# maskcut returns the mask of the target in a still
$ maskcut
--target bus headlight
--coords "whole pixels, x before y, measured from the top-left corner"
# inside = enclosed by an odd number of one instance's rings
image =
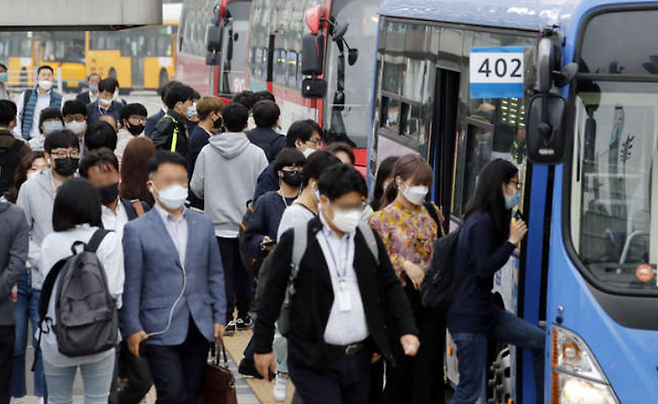
[[[551,354],[552,368],[551,397],[551,404],[620,404],[608,381],[595,358],[583,340],[575,333],[557,325],[552,325],[552,350]]]

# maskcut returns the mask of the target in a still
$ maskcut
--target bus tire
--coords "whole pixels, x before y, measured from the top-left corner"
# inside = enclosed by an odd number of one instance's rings
[[[159,84],[158,89],[160,89],[169,82],[169,77],[167,71],[164,69],[163,68],[160,72],[159,79]]]

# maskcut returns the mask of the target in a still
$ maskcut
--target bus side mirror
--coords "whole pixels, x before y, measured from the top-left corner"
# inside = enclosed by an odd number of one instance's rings
[[[323,65],[325,46],[325,37],[321,34],[305,34],[302,39],[302,75],[323,75]]]
[[[206,34],[206,47],[208,52],[221,52],[222,48],[223,32],[223,27],[213,25],[209,25],[207,29]]]
[[[302,97],[309,99],[321,99],[325,97],[327,93],[327,83],[325,80],[316,78],[307,78],[302,81]]]
[[[528,157],[534,164],[558,164],[562,162],[566,145],[565,126],[565,119],[567,106],[567,102],[563,97],[558,94],[552,93],[540,93],[531,98],[527,118],[527,141]]]

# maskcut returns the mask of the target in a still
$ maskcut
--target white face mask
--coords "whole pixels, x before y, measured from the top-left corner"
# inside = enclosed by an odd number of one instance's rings
[[[332,221],[335,227],[341,231],[345,233],[350,233],[354,231],[357,227],[360,221],[362,211],[358,209],[342,210],[338,210],[334,209],[334,215]]]
[[[411,203],[415,205],[421,205],[429,191],[428,187],[424,186],[407,186],[402,192],[403,196]]]
[[[40,87],[46,91],[47,91],[51,89],[53,85],[53,82],[48,80],[42,80],[38,82],[39,86]]]
[[[306,148],[303,153],[306,158],[307,158],[317,150],[315,150],[310,148]]]
[[[35,178],[42,170],[38,170],[40,171],[31,172],[33,173],[28,173],[27,176],[28,180]]]
[[[86,128],[86,124],[85,122],[71,121],[72,122],[67,122],[65,125],[66,129],[71,130],[74,134],[78,135],[84,132]]]
[[[99,104],[106,107],[110,106],[113,100],[109,100],[104,98],[99,98]]]
[[[188,194],[188,190],[184,187],[179,184],[174,184],[160,191],[153,184],[153,189],[157,191],[157,195],[154,193],[155,198],[167,208],[173,210],[181,208],[184,204],[187,198]]]

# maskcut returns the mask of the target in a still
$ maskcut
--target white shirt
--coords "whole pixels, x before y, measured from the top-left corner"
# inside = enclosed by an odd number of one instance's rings
[[[116,147],[114,153],[117,158],[120,166],[122,159],[123,155],[128,144],[131,140],[135,138],[127,129],[121,128],[117,133],[117,142]]]
[[[42,110],[50,106],[50,102],[51,90],[44,94],[43,94],[37,89],[36,91],[38,96],[34,111],[33,122],[29,135],[30,139],[36,138],[42,135],[39,128],[39,121]],[[17,124],[14,130],[15,133],[22,138],[22,118],[25,93],[28,91],[24,91],[17,105]]]
[[[341,238],[329,227],[324,218],[319,214],[323,225],[322,230],[317,233],[316,237],[320,245],[331,276],[332,287],[334,295],[334,300],[324,334],[325,343],[342,346],[360,342],[366,339],[369,335],[363,304],[355,271],[353,266],[355,251],[355,244],[354,239],[356,232],[346,234]],[[341,311],[339,305],[339,295],[341,288],[343,282],[345,293],[349,295],[351,310]]]
[[[102,222],[105,229],[112,230],[116,233],[120,240],[124,239],[123,238],[123,233],[125,225],[129,222],[127,213],[122,203],[119,199],[116,209],[116,214],[111,209],[104,205],[101,206],[102,216]]]
[[[66,231],[52,233],[45,237],[41,246],[41,264],[38,269],[44,280],[53,266],[60,260],[71,255],[71,247],[74,242],[79,241],[88,242],[98,228],[85,224]],[[116,233],[111,232],[105,236],[97,251],[97,255],[104,268],[110,293],[117,302],[117,308],[121,307],[122,303],[121,298],[123,291],[125,277],[124,268],[124,258],[121,240]],[[114,349],[92,355],[77,357],[67,357],[59,352],[55,334],[53,330],[42,335],[41,347],[45,360],[55,366],[62,367],[75,366],[100,361],[108,355],[114,355]],[[55,311],[55,299],[58,282],[56,280],[48,307],[47,314],[55,324],[56,320]]]
[[[282,216],[279,226],[277,234],[277,240],[280,240],[283,234],[288,230],[298,225],[298,224],[307,223],[316,216],[315,214],[300,204],[298,203],[294,203],[286,208]]]
[[[186,249],[188,237],[188,227],[186,217],[188,211],[184,208],[178,218],[165,210],[157,202],[154,206],[156,210],[160,215],[171,238],[173,243],[176,247],[181,265],[184,267],[185,263]]]

